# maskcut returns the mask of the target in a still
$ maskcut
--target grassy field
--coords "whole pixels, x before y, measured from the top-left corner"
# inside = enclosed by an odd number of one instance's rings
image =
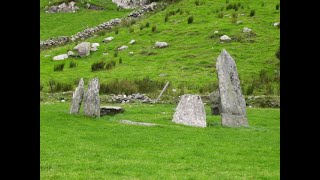
[[[83,116],[83,112],[79,115],[69,115],[69,103],[61,103],[45,104],[41,103],[40,126],[40,160],[41,179],[280,179],[279,173],[280,165],[280,116],[279,109],[247,109],[250,128],[226,128],[220,126],[220,116],[210,116],[209,107],[206,107],[208,128],[199,128],[173,124],[171,121],[176,105],[160,104],[151,105],[141,104],[131,104],[121,105],[126,109],[125,113],[112,116],[105,116],[97,119],[93,119]],[[151,127],[128,125],[118,123],[122,119],[135,121],[159,123],[161,126]]]
[[[51,57],[64,53],[73,48],[77,44],[70,44],[40,52],[40,74],[43,91],[48,91],[49,87],[48,83],[51,78],[60,82],[75,84],[82,76],[87,81],[94,77],[98,77],[102,83],[107,83],[115,79],[123,79],[132,80],[141,79],[147,76],[153,80],[164,81],[170,81],[173,88],[186,84],[189,93],[198,93],[200,88],[217,83],[217,77],[215,67],[215,61],[222,49],[226,49],[234,58],[236,62],[242,85],[246,89],[254,78],[259,77],[260,70],[266,70],[272,79],[279,74],[279,61],[275,55],[280,43],[280,37],[279,28],[274,27],[272,23],[280,21],[280,10],[275,9],[280,0],[265,0],[262,6],[262,1],[244,0],[238,1],[230,0],[230,3],[242,3],[238,11],[232,10],[226,10],[226,0],[202,0],[198,7],[193,0],[183,0],[177,3],[170,5],[164,10],[153,15],[145,17],[132,26],[134,33],[126,27],[119,29],[119,33],[111,32],[104,35],[91,38],[85,41],[100,43],[99,50],[88,57],[77,59],[72,58],[65,60],[66,66],[63,71],[53,72],[53,66],[62,62],[53,62]],[[81,22],[90,21],[91,25],[99,22],[90,20],[91,16],[101,20],[110,18],[117,14],[113,12],[104,19],[104,16],[88,14],[84,11],[75,16],[77,20],[72,23],[60,22],[64,26],[56,27],[61,29],[54,29],[53,24],[58,22],[50,20],[41,13],[41,32],[43,36],[55,36],[62,32],[69,35],[82,28]],[[211,38],[217,29],[220,35],[226,34],[232,38],[243,37],[242,31],[243,27],[249,27],[257,35],[251,39],[244,39],[240,42],[234,41],[230,43],[220,43],[219,36]],[[116,67],[110,70],[91,72],[91,64],[100,60],[108,61],[113,60],[117,62]],[[169,48],[157,49],[152,47],[156,41],[165,41],[169,43]],[[279,81],[271,82],[273,94],[279,94]],[[128,50],[119,52],[117,57],[114,57],[115,49],[122,45],[128,45]],[[265,94],[265,87],[257,87],[252,94]],[[101,43],[106,36],[113,36],[114,40],[108,44]],[[237,20],[242,21],[242,24],[237,24],[232,21],[232,13],[238,14]],[[179,12],[169,17],[167,22],[164,21],[166,14],[172,11]],[[79,65],[75,68],[68,68],[69,61],[74,61]],[[192,24],[187,24],[187,18],[193,16],[194,20]],[[131,39],[135,39],[137,43],[133,45],[127,44]],[[148,21],[151,25],[140,30],[140,26],[145,25]],[[73,14],[68,15],[56,15],[72,19]],[[255,16],[249,17],[251,10],[255,10]],[[217,18],[220,11],[224,14],[223,18]],[[156,32],[151,31],[152,26],[156,26]],[[121,57],[123,64],[117,63]],[[165,73],[167,76],[158,76]],[[102,53],[109,53],[107,56]],[[116,12],[120,14],[125,12]]]
[[[86,5],[79,2],[80,10],[75,13],[45,13],[44,7],[48,5],[49,0],[40,0],[40,40],[46,40],[52,37],[63,36],[70,36],[88,27],[92,27],[104,22],[108,21],[111,19],[125,16],[127,14],[133,10],[122,9],[118,11],[116,5],[110,0],[96,0],[88,1],[89,3],[101,6],[106,10],[91,10],[84,8]],[[62,2],[60,1],[52,1],[51,4],[57,2]]]

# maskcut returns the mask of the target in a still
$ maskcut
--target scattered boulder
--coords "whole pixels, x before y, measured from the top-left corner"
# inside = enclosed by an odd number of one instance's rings
[[[131,44],[135,44],[137,42],[134,40],[132,40],[128,43]]]
[[[242,21],[236,21],[236,24],[242,24],[244,22]]]
[[[114,38],[110,36],[110,37],[105,38],[103,41],[105,43],[112,41]]]
[[[84,95],[84,111],[85,115],[93,117],[100,117],[100,104],[99,91],[100,87],[98,78],[95,78],[90,81],[87,92]]]
[[[103,106],[101,107],[100,108],[100,116],[109,115],[114,115],[119,113],[123,113],[124,111],[125,110],[121,107],[111,106]]]
[[[127,49],[129,47],[124,45],[118,48],[116,49],[120,51]]]
[[[166,42],[161,42],[158,41],[155,43],[155,47],[160,48],[164,48],[168,46],[168,43]]]
[[[173,122],[190,126],[205,127],[207,126],[206,121],[206,114],[204,104],[203,105],[200,95],[195,95],[187,94],[182,96],[180,101],[177,107],[173,117]]]
[[[220,37],[220,40],[224,42],[230,42],[231,40],[231,38],[226,35],[224,35]]]
[[[67,54],[62,54],[60,55],[55,56],[54,55],[53,60],[63,60],[69,57],[68,56]]]
[[[97,47],[93,47],[89,50],[93,52],[94,52],[98,50]]]
[[[72,51],[68,51],[67,54],[69,56],[74,56],[76,54]]]
[[[69,13],[73,13],[80,9],[79,8],[78,6],[75,6],[75,2],[71,1],[68,5],[65,3],[63,3],[57,6],[52,6],[48,8],[45,12],[48,13],[62,13],[60,12]]]
[[[244,27],[243,29],[243,33],[249,33],[253,31],[247,27]]]
[[[218,76],[219,84],[219,91],[220,95],[221,107],[222,125],[225,126],[233,127],[248,126],[248,122],[246,116],[246,103],[244,98],[241,92],[241,88],[235,61],[225,49],[223,49],[217,60],[216,67]]]
[[[90,42],[83,42],[74,47],[74,49],[76,52],[80,57],[89,56],[90,54],[90,48],[91,50],[90,46]]]
[[[115,103],[125,103],[134,102],[138,101],[144,103],[151,103],[155,102],[144,94],[136,93],[137,94],[133,94],[126,96],[128,95],[112,95],[111,101]]]
[[[73,94],[72,98],[72,102],[70,110],[71,115],[72,114],[78,114],[80,109],[84,94],[84,82],[82,77],[79,82],[78,87],[76,88],[74,93]]]
[[[100,44],[98,43],[92,43],[91,46],[93,48],[100,46]]]

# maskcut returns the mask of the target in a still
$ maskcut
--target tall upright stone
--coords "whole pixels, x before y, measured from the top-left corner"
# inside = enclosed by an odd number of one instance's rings
[[[206,114],[205,110],[204,105],[199,95],[195,95],[187,94],[182,96],[174,114],[173,119],[172,121],[179,124],[185,124],[183,125],[202,127],[206,127]]]
[[[100,87],[98,78],[95,78],[91,80],[88,86],[88,89],[84,96],[84,109],[85,115],[93,117],[100,117],[100,104],[99,91]]]
[[[79,82],[78,86],[73,94],[71,107],[70,109],[70,113],[73,114],[78,114],[80,109],[84,94],[84,82],[82,77]]]
[[[223,49],[217,60],[216,66],[219,82],[219,87],[221,106],[222,125],[224,126],[235,127],[248,126],[248,121],[246,115],[246,105],[245,100],[241,92],[240,82],[235,62],[228,52],[224,49]]]

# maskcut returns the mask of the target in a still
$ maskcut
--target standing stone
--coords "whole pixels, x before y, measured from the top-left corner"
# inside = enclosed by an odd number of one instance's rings
[[[84,111],[87,116],[96,117],[100,117],[100,104],[99,91],[100,87],[98,78],[95,78],[91,80],[89,84],[88,89],[84,96]]]
[[[90,55],[90,51],[91,47],[90,46],[90,42],[83,42],[74,47],[74,51],[75,49],[77,53],[80,57],[88,56]]]
[[[199,95],[195,95],[187,94],[182,96],[174,114],[173,119],[172,121],[179,124],[185,124],[183,125],[202,127],[206,127],[206,114],[205,110],[204,105]]]
[[[79,82],[79,84],[74,93],[73,92],[72,102],[70,110],[71,115],[72,114],[78,114],[80,109],[84,94],[84,82],[82,77]]]
[[[248,122],[246,116],[246,105],[245,100],[241,92],[240,81],[238,77],[238,74],[235,62],[228,52],[224,48],[217,60],[216,66],[219,82],[219,88],[221,103],[221,107],[222,125],[225,126],[233,127],[248,126]]]

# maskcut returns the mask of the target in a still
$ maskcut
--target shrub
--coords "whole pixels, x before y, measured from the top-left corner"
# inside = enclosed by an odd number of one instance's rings
[[[194,23],[193,22],[193,16],[190,16],[188,19],[188,24]]]
[[[118,51],[115,51],[114,53],[114,57],[117,57],[118,55]]]
[[[78,65],[73,61],[70,61],[69,66],[69,68],[74,68]]]
[[[165,22],[167,22],[169,17],[170,16],[166,15],[165,20]]]
[[[176,12],[174,11],[170,11],[168,15],[171,16],[176,14]]]
[[[250,14],[250,18],[251,17],[255,16],[255,10],[251,10]]]
[[[144,29],[144,25],[141,24],[140,26],[140,30],[143,30]]]
[[[134,28],[130,27],[129,30],[130,33],[133,33],[134,32]]]
[[[59,64],[54,65],[54,71],[63,71],[64,67],[65,64],[63,63]]]
[[[106,66],[105,69],[108,70],[109,70],[116,66],[116,62],[113,60],[109,61],[107,64],[106,62]]]
[[[152,32],[154,32],[158,29],[157,28],[156,25],[152,26]]]
[[[106,63],[104,63],[106,62],[102,60],[97,62],[96,62],[91,65],[91,70],[92,72],[97,71],[103,70]]]
[[[276,56],[280,61],[280,46],[275,54]]]
[[[196,0],[195,3],[196,6],[199,6],[200,4],[199,0]]]
[[[150,26],[150,23],[148,21],[145,26],[148,27]]]
[[[158,90],[163,88],[165,84],[165,82],[151,80],[149,77],[146,77],[141,80],[136,80],[135,79],[134,84],[136,84],[137,88],[138,88],[139,92],[143,93],[147,93],[154,92]]]
[[[115,31],[116,36],[119,32],[119,28],[115,28],[114,33]]]
[[[54,80],[50,80],[49,83],[49,92],[51,93],[60,92],[71,91],[73,89],[71,84],[58,82]]]
[[[226,10],[228,10],[233,9],[233,5],[232,4],[228,4],[226,8]]]
[[[218,13],[217,17],[219,18],[223,18],[224,16],[223,12],[219,12],[221,13]]]
[[[280,4],[277,4],[276,6],[276,10],[279,10]]]
[[[122,64],[123,60],[122,62],[122,58],[119,59],[119,64]]]

